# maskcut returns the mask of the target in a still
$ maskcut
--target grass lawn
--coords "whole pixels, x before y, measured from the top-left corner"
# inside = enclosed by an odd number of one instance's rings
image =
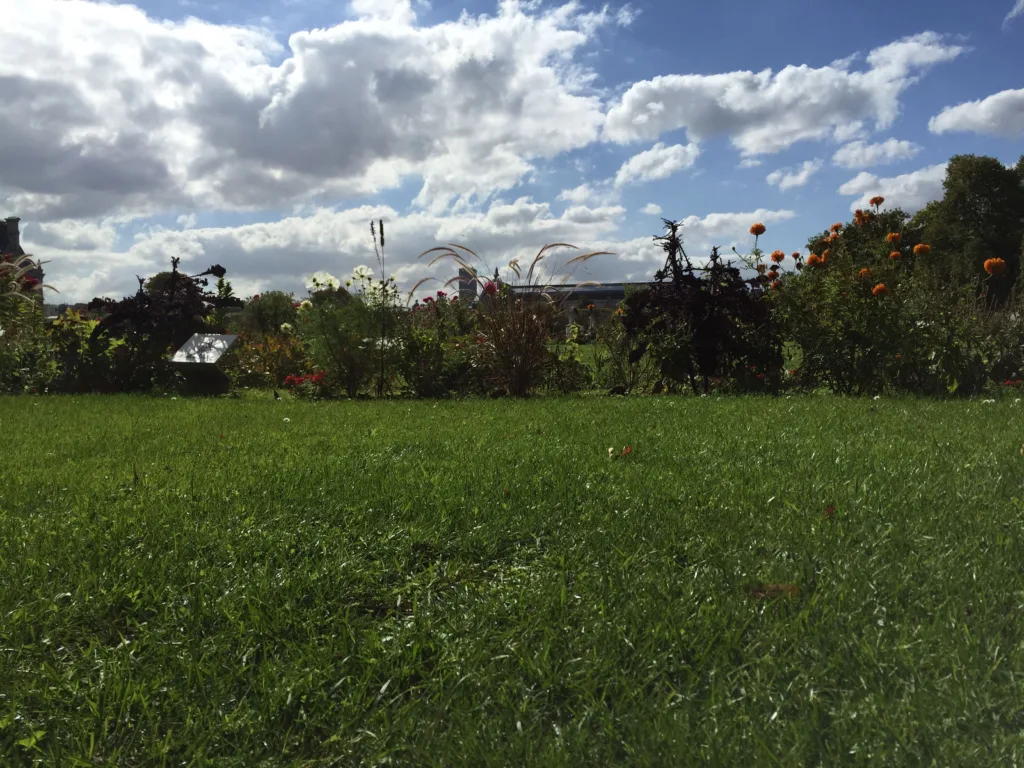
[[[833,398],[590,398],[534,401],[301,403],[287,401],[24,397],[0,402],[0,764],[257,766],[262,765],[636,765],[1012,765],[1024,759],[1024,405]],[[607,449],[629,444],[633,455],[611,460]]]

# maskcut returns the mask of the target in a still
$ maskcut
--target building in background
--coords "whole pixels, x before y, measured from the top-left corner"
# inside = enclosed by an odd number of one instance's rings
[[[478,293],[478,285],[476,279],[476,271],[472,268],[460,268],[458,271],[458,295],[459,301],[464,303],[469,304],[476,300]]]
[[[5,218],[0,225],[0,254],[15,257],[15,263],[26,255],[20,243],[19,218],[14,216]],[[40,266],[30,271],[26,274],[40,285],[44,283],[44,272]],[[43,291],[39,289],[36,293],[36,300],[42,307],[44,300]]]

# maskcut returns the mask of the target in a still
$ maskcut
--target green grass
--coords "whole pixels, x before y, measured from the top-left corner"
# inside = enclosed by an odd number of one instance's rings
[[[1012,765],[1024,761],[1024,408],[1010,404],[795,398],[588,398],[528,401],[332,403],[79,397],[0,399],[0,765],[170,765],[565,765]],[[797,584],[797,596],[763,599],[750,590],[761,583]],[[629,444],[634,455],[610,460],[607,449]]]

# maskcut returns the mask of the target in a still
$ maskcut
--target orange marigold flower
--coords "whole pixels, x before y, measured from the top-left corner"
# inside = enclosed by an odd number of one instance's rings
[[[859,278],[864,279],[871,277],[873,271],[869,268],[862,268],[859,273]]]
[[[780,288],[781,284],[779,280],[774,280],[771,284],[771,286],[770,286],[772,290],[777,290]]]
[[[758,273],[763,275],[766,270],[766,265],[762,264],[758,264],[756,268],[756,269]]]
[[[902,259],[902,253],[899,251],[894,251],[889,254],[889,259],[895,261]]]
[[[886,285],[882,283],[878,283],[873,289],[872,292],[874,296],[882,296],[888,293],[888,289]]]
[[[901,361],[903,358],[902,354],[898,353],[894,356],[897,361]]]
[[[827,239],[827,241],[831,243],[834,242],[839,239],[839,234],[837,233],[832,233]]]
[[[931,249],[930,245],[921,243],[914,246],[913,251],[915,255],[920,256],[925,256],[929,254]]]
[[[877,207],[884,203],[884,197],[880,196],[875,196],[868,201],[873,206]]]
[[[892,232],[887,235],[887,241],[891,244],[900,242],[901,238],[901,234],[897,232]]]
[[[785,258],[785,254],[780,250],[775,250],[771,255],[771,260],[777,264],[782,262]]]
[[[791,255],[794,260],[798,260],[802,257],[801,256],[800,252],[793,252]]]
[[[984,262],[983,266],[986,273],[990,275],[1001,275],[1005,273],[1007,266],[1006,262],[1000,258],[990,258]]]
[[[766,226],[762,223],[756,223],[750,227],[750,233],[756,237],[762,235],[766,232]]]
[[[822,264],[822,260],[820,256],[812,253],[808,256],[807,261],[807,266],[816,266]]]
[[[836,222],[830,228],[833,233],[836,233],[843,229],[844,224],[840,222]]]
[[[821,255],[821,264],[827,264],[830,256],[830,252],[827,248]]]

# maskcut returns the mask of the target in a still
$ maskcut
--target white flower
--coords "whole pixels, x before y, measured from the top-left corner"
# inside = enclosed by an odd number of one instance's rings
[[[280,331],[285,334],[289,334],[293,332],[294,328],[291,323],[285,322],[280,325]]]
[[[610,447],[608,450],[608,454],[610,458],[614,456],[614,448]]]
[[[352,276],[355,281],[364,281],[372,279],[373,275],[373,271],[369,266],[361,265],[353,269]]]
[[[290,418],[286,417],[283,419],[284,423],[290,423]]]
[[[312,308],[312,302],[307,299],[300,302],[297,310],[301,312]]]
[[[307,287],[311,290],[338,289],[341,284],[339,280],[328,272],[320,271],[313,274],[307,283]]]
[[[983,404],[994,404],[996,401],[993,399],[987,399],[982,401]]]
[[[877,395],[872,399],[876,401],[881,399],[881,396],[879,395]]]
[[[171,397],[172,402],[177,400],[177,397]]]

